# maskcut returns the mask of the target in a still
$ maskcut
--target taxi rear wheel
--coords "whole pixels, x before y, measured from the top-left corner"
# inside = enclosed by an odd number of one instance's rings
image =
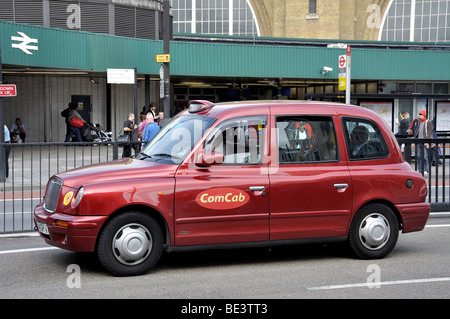
[[[398,238],[399,228],[398,221],[393,211],[385,205],[381,204],[371,204],[362,208],[355,216],[352,222],[349,233],[349,240],[350,246],[355,254],[360,258],[365,259],[376,259],[383,258],[391,252],[395,246]]]
[[[100,235],[97,246],[97,256],[102,265],[109,271],[115,275],[120,276],[130,276],[141,275],[152,269],[158,262],[163,249],[163,235],[159,224],[150,216],[146,214],[138,212],[126,212],[111,219],[106,225]]]

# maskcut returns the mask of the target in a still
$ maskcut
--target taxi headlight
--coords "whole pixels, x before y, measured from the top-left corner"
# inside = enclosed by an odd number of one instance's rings
[[[84,191],[84,187],[81,187],[77,193],[74,204],[74,208],[78,206],[81,201],[81,200],[83,196]]]

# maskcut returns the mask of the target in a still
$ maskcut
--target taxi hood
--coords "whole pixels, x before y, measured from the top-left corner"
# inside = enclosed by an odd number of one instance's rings
[[[84,184],[113,181],[139,179],[157,177],[162,178],[166,177],[169,178],[173,177],[178,167],[176,164],[163,164],[144,160],[140,160],[129,158],[124,158],[118,160],[95,164],[90,165],[70,170],[56,174],[56,176],[64,181],[64,185],[70,187],[77,187]]]

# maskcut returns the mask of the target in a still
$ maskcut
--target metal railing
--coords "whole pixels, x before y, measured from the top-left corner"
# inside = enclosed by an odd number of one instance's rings
[[[41,201],[48,179],[56,173],[92,164],[104,162],[121,158],[122,150],[118,142],[88,142],[50,143],[10,143],[9,168],[8,178],[0,181],[0,233],[34,230],[33,211],[35,206]],[[0,147],[4,147],[5,143],[0,143]]]
[[[418,171],[420,170],[427,182],[428,186],[428,202],[430,202],[432,211],[450,211],[450,173],[449,169],[450,159],[450,138],[437,138],[428,139],[406,138],[398,138],[397,140],[404,153],[405,160],[411,164],[412,168]],[[425,161],[425,156],[417,156],[422,148],[422,154],[428,154],[428,161]]]
[[[48,179],[54,174],[63,171],[88,165],[117,159],[121,158],[122,152],[118,142],[91,142],[73,143],[35,143],[9,144],[11,148],[9,159],[9,178],[0,182],[0,233],[34,230],[33,217],[34,207],[41,201]],[[425,177],[429,186],[428,199],[432,207],[432,211],[450,211],[450,179],[449,175],[450,147],[450,138],[441,139],[422,139],[402,138],[397,140],[404,150],[405,160],[409,162],[416,171],[420,160],[415,156],[418,146],[426,143],[439,145],[441,151],[441,155],[435,167],[429,160],[428,169],[429,174]],[[6,145],[0,142],[0,147]]]

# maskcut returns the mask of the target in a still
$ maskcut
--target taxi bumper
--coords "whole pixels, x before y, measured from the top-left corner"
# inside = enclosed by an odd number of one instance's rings
[[[43,239],[49,244],[61,248],[74,251],[85,252],[91,252],[95,250],[97,236],[103,224],[108,217],[109,216],[77,216],[59,213],[49,213],[45,211],[41,204],[34,209],[34,219],[36,228]]]
[[[402,232],[405,233],[423,230],[429,217],[430,211],[430,203],[417,203],[396,205],[396,209],[397,208],[402,218],[403,228]]]

